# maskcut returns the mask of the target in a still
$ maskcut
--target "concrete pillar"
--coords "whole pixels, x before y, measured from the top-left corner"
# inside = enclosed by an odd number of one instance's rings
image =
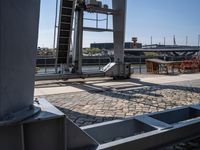
[[[127,0],[112,0],[113,8],[113,9],[117,11],[118,12],[114,14],[113,19],[113,26],[114,32],[113,36],[114,44],[114,56],[115,62],[125,63],[124,62],[124,48],[125,34],[126,18],[126,14]]]
[[[34,80],[35,68],[35,56],[37,48],[38,30],[39,18],[40,0],[0,0],[0,121],[6,116],[19,111],[32,105],[33,103]]]

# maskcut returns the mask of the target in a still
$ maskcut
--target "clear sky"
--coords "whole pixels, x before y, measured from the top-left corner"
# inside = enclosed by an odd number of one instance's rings
[[[198,41],[198,34],[200,34],[200,0],[127,0],[128,2],[127,14],[126,31],[126,41],[131,41],[132,36],[138,37],[138,42],[145,44],[150,44],[150,37],[153,36],[153,43],[159,43],[163,44],[164,40],[164,37],[166,37],[166,44],[173,44],[173,35],[176,35],[176,40],[177,44],[186,44],[186,36],[188,36],[188,45],[197,45]],[[40,19],[39,40],[38,45],[44,47],[53,47],[53,33],[55,17],[55,6],[56,0],[41,0],[41,14]],[[97,42],[112,42],[112,33],[96,33],[84,32],[84,46],[89,46],[90,43]],[[90,22],[85,21],[85,26],[89,26],[94,25]],[[101,0],[105,3],[109,3],[111,6],[111,0]],[[86,13],[85,17],[94,17],[87,14]],[[111,17],[109,26],[112,26]],[[103,27],[106,23],[102,23],[101,26]],[[105,18],[104,16],[100,16],[101,19]]]

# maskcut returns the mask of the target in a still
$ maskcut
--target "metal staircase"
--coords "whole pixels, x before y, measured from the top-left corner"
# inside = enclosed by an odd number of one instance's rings
[[[59,25],[58,32],[58,39],[57,44],[58,42],[57,49],[57,64],[67,64],[68,66],[69,59],[70,47],[71,37],[72,31],[73,19],[75,4],[75,0],[61,0],[60,13]]]
[[[100,71],[105,73],[109,70],[114,66],[117,64],[114,62],[110,63],[109,63],[100,70]]]
[[[123,78],[125,79],[130,77],[131,71],[131,65],[127,63],[121,64],[123,63],[119,63],[113,62],[111,63],[110,63],[103,67],[100,71],[104,73],[106,77],[107,76],[112,77],[115,79],[123,79]]]

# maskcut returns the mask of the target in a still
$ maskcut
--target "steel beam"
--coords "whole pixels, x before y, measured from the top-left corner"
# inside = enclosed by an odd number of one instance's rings
[[[190,140],[200,136],[200,105],[195,105],[193,106],[183,107],[170,110],[165,110],[167,111],[153,113],[145,115],[137,116],[132,118],[128,118],[123,120],[118,120],[85,127],[81,128],[100,144],[96,150],[119,150],[123,149],[130,150],[135,149],[139,150],[150,149],[155,149],[165,147],[174,144],[178,142]]]
[[[21,121],[11,125],[7,125],[1,126],[0,124],[0,146],[2,150],[56,150],[66,150],[66,132],[65,128],[66,126],[65,119],[65,115],[45,100],[41,99],[34,104],[34,106],[42,110],[41,112],[34,116],[24,121]]]
[[[75,27],[74,34],[74,45],[72,55],[73,66],[74,70],[73,73],[83,74],[82,73],[82,63],[83,51],[82,53],[83,46],[82,48],[83,44],[83,22],[84,12],[84,8],[80,7],[81,8],[77,8],[75,12],[75,25],[74,29]]]
[[[14,0],[1,0],[0,3],[0,121],[12,118],[14,117],[14,113],[18,112],[30,107],[33,103],[34,80],[35,68],[35,55],[37,48],[38,28],[39,22],[39,18],[40,0],[22,0],[18,1]]]
[[[119,150],[123,149],[130,150],[135,149],[139,150],[160,148],[177,143],[178,142],[189,140],[200,136],[200,105],[195,105],[173,109],[129,118],[107,122],[80,128],[67,118],[66,118],[64,114],[44,99],[38,99],[34,105],[42,110],[40,113],[30,118],[12,125],[2,126],[0,124],[0,145],[2,149],[7,150],[41,150],[45,149],[52,150]]]
[[[127,0],[112,0],[113,7],[113,11],[114,9],[116,13],[113,14],[113,26],[114,34],[113,32],[114,48],[115,62],[118,63],[124,63],[124,47],[125,35],[126,17],[126,10]]]

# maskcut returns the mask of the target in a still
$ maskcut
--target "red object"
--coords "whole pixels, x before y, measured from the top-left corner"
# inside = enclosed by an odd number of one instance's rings
[[[182,61],[181,68],[185,73],[186,70],[190,70],[194,72],[196,72],[194,71],[198,69],[199,71],[199,60],[195,59],[193,60],[186,60]]]

